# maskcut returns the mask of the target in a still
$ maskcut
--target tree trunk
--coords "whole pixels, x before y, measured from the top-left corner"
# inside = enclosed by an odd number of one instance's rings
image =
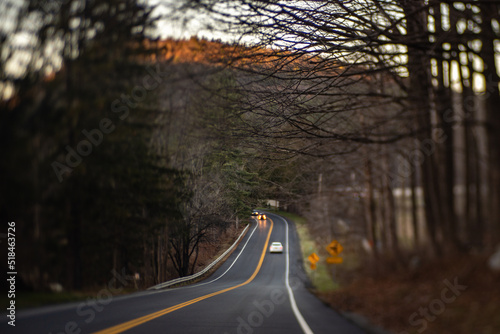
[[[489,195],[490,201],[489,210],[489,224],[491,228],[492,245],[500,241],[500,142],[500,94],[498,86],[500,80],[495,63],[495,55],[494,44],[497,37],[493,29],[492,20],[498,18],[498,4],[494,3],[481,3],[482,21],[481,27],[482,33],[482,47],[481,54],[484,64],[484,69],[483,74],[486,81],[486,97],[485,101],[488,144],[489,174],[490,181],[489,186]]]
[[[384,170],[385,174],[383,178],[384,198],[386,209],[387,230],[389,243],[394,256],[401,261],[401,254],[399,244],[397,222],[396,218],[396,214],[395,201],[392,189],[391,181],[388,175],[390,175],[389,155],[386,152],[383,159]]]
[[[435,164],[433,163],[432,154],[427,156],[423,153],[427,151],[425,145],[431,138],[431,125],[429,92],[431,84],[429,71],[430,61],[425,49],[428,42],[426,12],[420,12],[422,4],[416,1],[406,1],[402,3],[407,21],[408,49],[408,69],[410,81],[408,91],[408,107],[414,111],[418,129],[417,139],[421,155],[423,160],[421,164],[422,188],[424,199],[425,214],[427,230],[433,251],[435,255],[441,256],[442,252],[441,246],[438,241],[438,231],[439,215],[437,209],[439,204],[438,199],[434,197],[436,193],[433,187],[435,184]]]
[[[451,70],[452,62],[444,59],[448,59],[451,57],[445,57],[446,50],[441,53],[436,55],[437,77],[437,85],[434,89],[434,98],[437,118],[438,122],[437,126],[442,129],[442,135],[436,145],[438,153],[436,159],[438,163],[436,170],[438,173],[438,196],[440,205],[436,207],[441,213],[441,224],[443,228],[443,239],[447,249],[456,252],[459,248],[459,243],[457,235],[457,221],[455,212],[454,195],[454,176],[455,172],[454,159],[454,151],[453,146],[455,113],[453,107],[451,96]],[[441,7],[439,4],[433,9],[436,14],[435,19],[436,41],[441,36],[449,32],[444,31],[442,25],[442,19]],[[444,64],[448,65],[446,71]],[[441,48],[441,44],[436,47]]]
[[[417,187],[417,170],[412,170],[410,176],[410,180],[411,202],[411,214],[412,224],[414,236],[414,249],[418,249],[420,245],[420,237],[418,217],[418,212],[417,193],[416,195]]]
[[[372,164],[370,159],[368,158],[365,165],[365,174],[367,194],[366,195],[366,216],[367,226],[366,226],[368,238],[373,248],[373,253],[376,258],[378,257],[378,248],[376,247],[378,242],[377,233],[377,224],[376,209],[376,205],[374,197],[374,191],[372,169]]]

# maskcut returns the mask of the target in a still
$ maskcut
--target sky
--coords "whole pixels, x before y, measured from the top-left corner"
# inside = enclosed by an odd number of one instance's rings
[[[155,13],[160,15],[166,19],[159,20],[157,32],[161,38],[165,38],[188,39],[193,36],[203,37],[209,39],[231,40],[231,39],[227,34],[217,33],[204,28],[208,25],[214,25],[215,21],[206,15],[201,14],[192,10],[183,11],[181,12],[180,7],[183,1],[167,0],[146,0],[148,4],[157,6]]]

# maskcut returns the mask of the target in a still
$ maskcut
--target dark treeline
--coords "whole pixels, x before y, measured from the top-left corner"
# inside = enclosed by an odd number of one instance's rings
[[[217,252],[221,238],[234,229],[240,219],[248,216],[260,197],[256,172],[250,172],[252,160],[225,134],[210,125],[223,118],[226,111],[210,107],[208,99],[193,80],[214,86],[231,79],[231,74],[206,64],[184,64],[170,56],[177,46],[156,43],[151,36],[156,19],[151,8],[132,0],[114,1],[4,2],[0,47],[2,51],[0,118],[2,148],[0,209],[2,221],[16,221],[18,273],[26,286],[37,290],[46,289],[53,283],[60,283],[66,290],[100,286],[116,279],[114,273],[140,278],[139,284],[144,287],[193,272],[202,253],[200,247],[212,246]]]

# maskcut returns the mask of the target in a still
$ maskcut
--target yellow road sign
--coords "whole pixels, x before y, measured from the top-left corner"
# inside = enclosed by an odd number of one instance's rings
[[[319,261],[319,257],[316,253],[312,253],[308,258],[308,260],[312,263],[310,264],[315,264]]]
[[[341,257],[328,257],[326,260],[327,263],[330,264],[338,264],[343,263],[343,258]]]
[[[342,246],[338,241],[334,240],[326,247],[326,248],[329,253],[333,256],[337,256],[338,255],[343,251],[343,247]]]

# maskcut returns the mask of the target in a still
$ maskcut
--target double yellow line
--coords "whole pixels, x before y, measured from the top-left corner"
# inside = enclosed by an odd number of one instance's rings
[[[94,334],[114,334],[121,333],[132,328],[157,318],[200,301],[216,296],[243,286],[251,282],[256,276],[260,270],[265,256],[273,227],[273,222],[270,218],[271,224],[264,247],[259,261],[257,266],[251,277],[246,281],[238,285],[215,292],[184,302],[142,317],[137,318],[133,320],[93,333]]]

